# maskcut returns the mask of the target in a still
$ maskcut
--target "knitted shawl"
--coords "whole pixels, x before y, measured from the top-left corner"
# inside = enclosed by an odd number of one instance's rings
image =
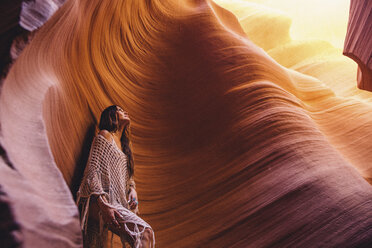
[[[99,227],[89,227],[90,229],[87,234],[88,224],[88,217],[90,201],[92,195],[103,195],[106,199],[111,207],[124,207],[128,209],[128,206],[126,194],[130,186],[135,186],[132,178],[129,178],[127,168],[127,156],[113,143],[109,142],[106,138],[99,134],[93,139],[93,141],[83,179],[77,194],[77,204],[81,213],[80,215],[81,227],[83,231],[85,239],[98,239],[93,242],[95,246],[103,247],[106,239],[107,239],[107,226],[104,226],[103,220],[100,215]]]

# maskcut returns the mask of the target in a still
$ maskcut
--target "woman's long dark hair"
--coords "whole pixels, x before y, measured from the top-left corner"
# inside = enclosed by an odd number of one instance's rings
[[[116,113],[118,109],[116,105],[114,105],[107,107],[101,114],[99,128],[101,130],[106,130],[110,132],[114,132],[117,131],[118,127],[118,122]],[[127,167],[128,169],[129,175],[130,177],[134,175],[134,165],[132,152],[131,148],[130,133],[130,124],[128,124],[124,129],[121,138],[120,137],[121,142],[121,146],[123,153],[127,155],[128,159]]]

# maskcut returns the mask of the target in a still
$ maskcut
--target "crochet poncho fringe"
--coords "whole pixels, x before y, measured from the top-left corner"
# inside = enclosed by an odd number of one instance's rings
[[[127,157],[115,144],[110,142],[99,133],[94,139],[91,148],[87,165],[84,172],[84,176],[77,195],[77,204],[80,210],[81,226],[85,240],[89,240],[90,245],[97,247],[104,247],[107,239],[107,233],[108,227],[104,224],[101,214],[99,220],[99,227],[94,227],[88,226],[88,219],[91,195],[103,195],[107,201],[107,205],[118,210],[126,221],[134,224],[134,230],[129,230],[125,223],[125,229],[135,240],[135,247],[139,246],[140,239],[145,227],[151,228],[148,224],[128,209],[126,193],[130,186],[135,187],[134,180],[129,177],[127,167]],[[142,226],[142,231],[138,226]],[[135,212],[139,211],[136,208]]]

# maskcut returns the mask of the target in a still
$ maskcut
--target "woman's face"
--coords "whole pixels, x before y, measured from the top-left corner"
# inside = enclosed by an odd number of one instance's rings
[[[117,118],[120,124],[121,123],[127,124],[131,121],[130,120],[128,112],[124,111],[121,107],[117,106]]]

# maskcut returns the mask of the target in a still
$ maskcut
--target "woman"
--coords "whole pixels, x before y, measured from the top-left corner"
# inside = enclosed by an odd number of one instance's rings
[[[136,215],[138,211],[138,206],[137,195],[133,178],[134,172],[134,166],[129,137],[129,124],[130,120],[128,114],[120,107],[114,105],[107,108],[102,112],[99,125],[100,132],[93,141],[83,179],[77,194],[77,202],[81,215],[81,225],[84,235],[84,247],[106,247],[108,229],[120,236],[123,246],[127,242],[133,247],[154,247],[155,244],[153,231],[149,224]]]

